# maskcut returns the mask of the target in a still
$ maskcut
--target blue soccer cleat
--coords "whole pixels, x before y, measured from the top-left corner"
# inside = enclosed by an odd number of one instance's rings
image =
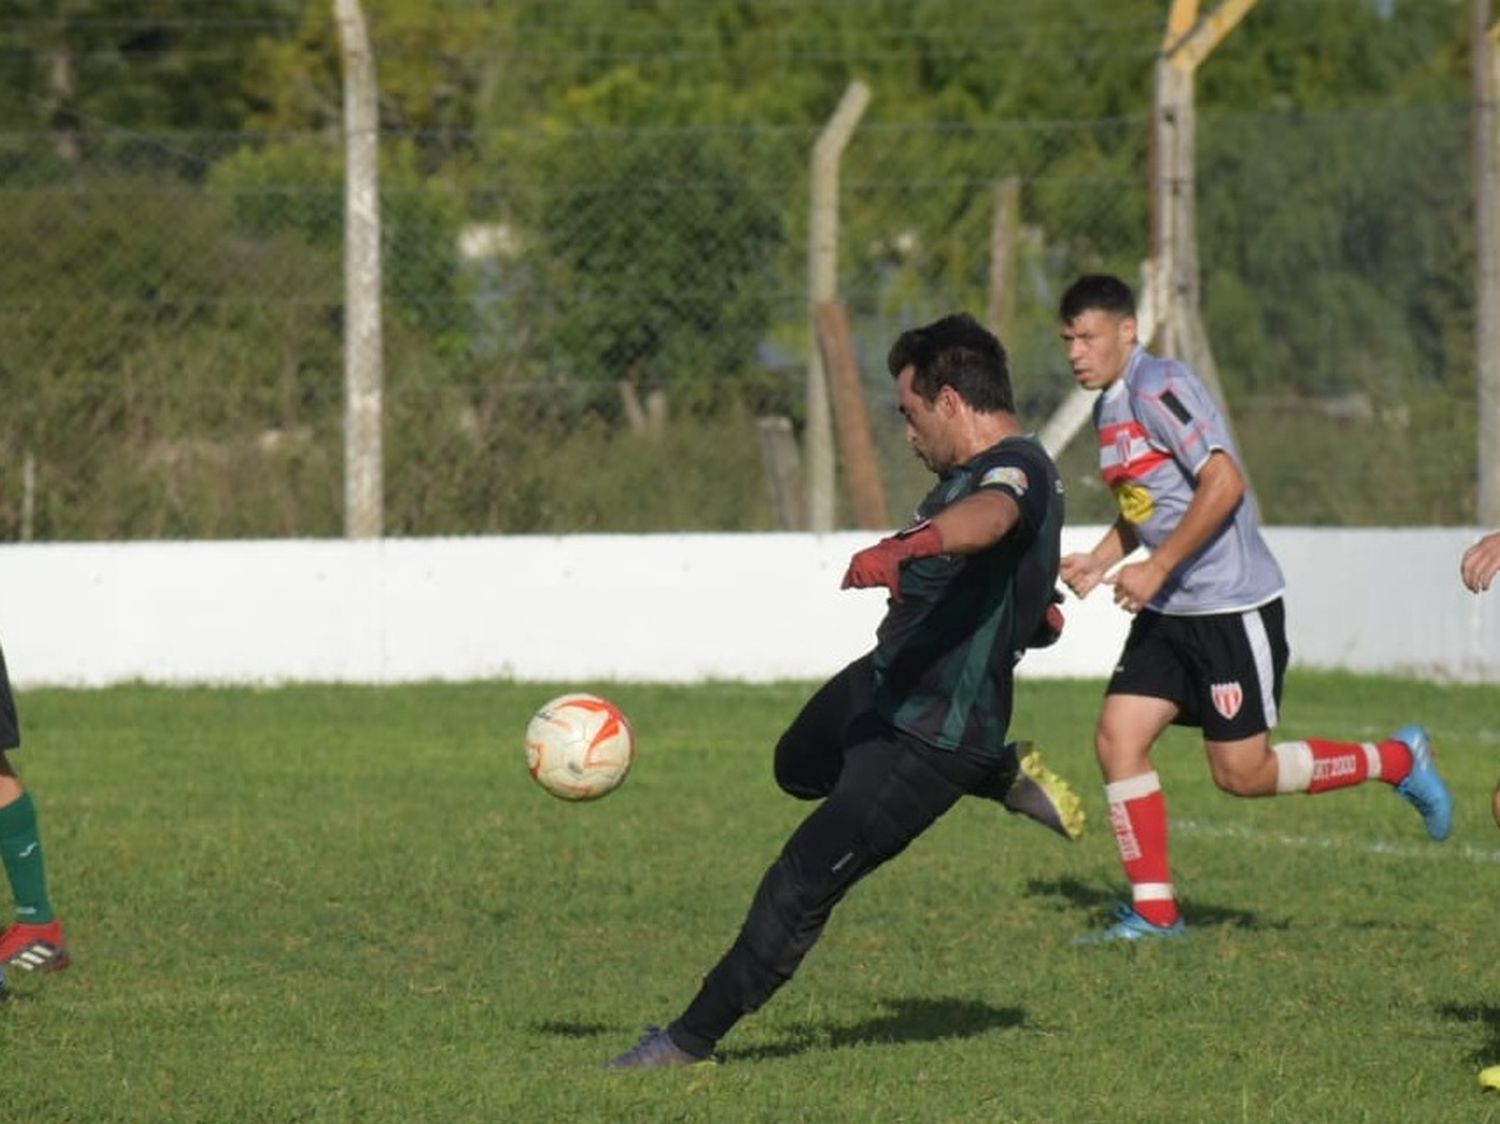
[[[1116,920],[1102,931],[1075,938],[1074,944],[1095,944],[1119,942],[1133,942],[1186,937],[1187,932],[1185,923],[1180,916],[1169,926],[1157,926],[1141,915],[1131,906],[1121,903],[1116,908]]]
[[[701,1057],[684,1050],[673,1041],[666,1030],[654,1025],[649,1025],[637,1045],[606,1063],[606,1068],[611,1070],[654,1068],[685,1066],[712,1062],[712,1057]]]
[[[1421,815],[1428,834],[1433,840],[1440,841],[1447,839],[1451,832],[1453,811],[1452,797],[1446,784],[1438,773],[1429,735],[1421,725],[1407,725],[1391,736],[1409,746],[1413,762],[1410,772],[1395,788],[1396,792],[1415,807]]]

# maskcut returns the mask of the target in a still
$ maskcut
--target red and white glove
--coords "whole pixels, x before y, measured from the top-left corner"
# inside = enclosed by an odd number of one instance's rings
[[[902,564],[911,559],[943,554],[942,535],[931,522],[924,520],[853,555],[842,581],[841,589],[885,586],[894,600],[900,601],[900,569]]]

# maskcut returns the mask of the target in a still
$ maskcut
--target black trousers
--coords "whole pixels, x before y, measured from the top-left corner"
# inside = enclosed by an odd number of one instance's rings
[[[869,655],[840,671],[815,693],[776,745],[775,776],[781,788],[796,798],[823,801],[796,829],[761,882],[737,940],[705,978],[697,995],[668,1031],[679,1047],[705,1056],[741,1017],[759,1008],[794,972],[820,935],[833,908],[856,882],[895,856],[966,793],[1006,784],[1017,768],[1013,751],[1008,746],[1003,756],[936,749],[890,726],[873,712],[873,678]]]

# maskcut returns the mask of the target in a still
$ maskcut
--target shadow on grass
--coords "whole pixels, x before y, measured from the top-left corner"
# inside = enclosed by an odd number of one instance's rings
[[[848,1026],[809,1024],[793,1026],[789,1039],[764,1046],[723,1051],[724,1059],[751,1060],[786,1058],[814,1049],[826,1049],[860,1044],[925,1042],[977,1036],[994,1030],[1022,1027],[1028,1022],[1025,1010],[1012,1007],[997,1007],[981,1001],[953,998],[900,998],[879,1001],[888,1013]]]
[[[1443,1017],[1452,1021],[1467,1025],[1479,1024],[1487,1036],[1485,1042],[1467,1055],[1467,1061],[1480,1066],[1489,1066],[1500,1062],[1500,1006],[1489,1004],[1464,1005],[1448,1003],[1439,1005],[1434,1009]]]
[[[1123,900],[1122,893],[1112,888],[1103,888],[1070,878],[1052,880],[1030,879],[1023,890],[1028,897],[1045,898],[1061,898],[1074,906],[1099,916],[1091,919],[1106,925],[1112,918],[1114,904]],[[1181,908],[1185,920],[1190,928],[1232,927],[1249,931],[1284,931],[1293,928],[1288,919],[1267,920],[1256,912],[1195,902],[1183,904]]]

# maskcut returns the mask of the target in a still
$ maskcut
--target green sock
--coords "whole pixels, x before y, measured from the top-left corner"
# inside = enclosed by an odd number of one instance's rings
[[[47,893],[44,863],[35,806],[28,792],[23,792],[20,798],[0,809],[0,856],[15,899],[17,920],[25,923],[44,924],[54,919],[54,912]]]

